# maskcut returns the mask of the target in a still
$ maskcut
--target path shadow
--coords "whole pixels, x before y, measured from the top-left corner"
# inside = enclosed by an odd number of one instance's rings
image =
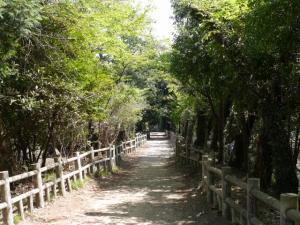
[[[105,190],[95,193],[93,198],[99,206],[85,212],[85,216],[91,217],[91,224],[101,224],[101,220],[105,224],[188,224],[211,225],[226,225],[230,223],[220,223],[216,221],[220,219],[215,212],[209,211],[205,201],[205,196],[201,195],[196,187],[198,186],[198,174],[192,177],[187,176],[175,167],[174,159],[172,156],[169,142],[165,140],[160,139],[158,140],[150,140],[147,145],[149,149],[142,152],[137,158],[138,164],[129,168],[126,160],[121,163],[121,167],[128,171],[125,177],[109,184],[111,185],[106,185]],[[101,180],[99,180],[100,190],[103,185]]]

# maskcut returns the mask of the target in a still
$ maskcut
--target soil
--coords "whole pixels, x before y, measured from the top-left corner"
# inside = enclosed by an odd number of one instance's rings
[[[116,224],[120,225],[131,224],[147,225],[158,224],[175,224],[179,225],[188,224],[211,225],[229,225],[230,223],[224,220],[217,212],[210,209],[206,202],[206,195],[198,188],[200,175],[196,173],[191,174],[187,173],[176,167],[172,157],[174,153],[169,141],[161,138],[157,138],[149,141],[141,148],[136,152],[125,158],[122,163],[121,170],[109,177],[98,179],[90,179],[82,190],[70,192],[64,197],[59,197],[41,209],[36,209],[32,215],[28,215],[25,221],[21,222],[20,225],[40,225],[44,224],[51,225],[75,225],[84,224],[89,225]]]

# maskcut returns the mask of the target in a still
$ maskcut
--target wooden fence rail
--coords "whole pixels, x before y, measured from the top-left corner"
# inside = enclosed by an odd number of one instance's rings
[[[8,171],[4,171],[0,172],[0,216],[2,213],[2,218],[3,224],[10,225],[14,225],[14,215],[18,214],[23,220],[25,217],[25,211],[33,212],[34,207],[45,207],[45,201],[51,201],[59,193],[64,197],[67,191],[72,192],[72,182],[78,180],[82,181],[87,174],[93,174],[98,170],[105,169],[112,171],[114,167],[119,164],[122,155],[125,155],[135,151],[145,143],[147,139],[146,135],[139,135],[132,140],[124,142],[117,146],[113,145],[105,148],[89,151],[81,154],[77,151],[74,157],[64,160],[61,158],[55,158],[55,164],[44,167],[41,167],[39,163],[32,165],[32,171],[10,177]],[[31,179],[34,187],[31,187],[23,193],[14,196],[11,190],[11,184],[21,181]],[[50,172],[54,178],[50,180],[46,179]],[[67,169],[72,166],[76,169]]]
[[[199,151],[192,150],[193,153],[188,158],[186,153],[181,149],[177,152],[178,148],[183,148],[179,146],[176,146],[176,155],[181,163],[187,163],[202,168],[202,180],[207,193],[207,200],[209,204],[217,208],[222,212],[222,216],[229,220],[234,224],[247,225],[266,225],[258,218],[259,208],[257,203],[260,202],[277,212],[280,216],[280,225],[300,225],[300,213],[298,207],[298,194],[290,193],[281,194],[279,200],[265,193],[260,190],[260,179],[256,178],[248,178],[246,183],[245,182],[233,175],[230,167],[217,168],[211,165],[211,160],[208,155],[202,154],[202,157],[195,157],[195,154],[199,154]],[[238,188],[245,192],[246,203],[244,206],[236,202],[233,198],[232,194],[233,187]]]

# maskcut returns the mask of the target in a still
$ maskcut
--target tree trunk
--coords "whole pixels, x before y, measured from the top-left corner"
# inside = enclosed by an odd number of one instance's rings
[[[297,177],[295,164],[293,162],[293,157],[291,148],[289,144],[289,135],[285,127],[283,115],[284,111],[279,107],[279,109],[272,110],[268,118],[269,132],[269,139],[271,140],[271,144],[273,152],[272,157],[272,161],[274,170],[275,180],[275,189],[277,194],[286,193],[298,193],[298,181]]]
[[[207,120],[206,116],[203,111],[199,110],[197,112],[197,120],[196,135],[196,139],[194,143],[195,146],[203,148],[204,147],[205,139],[207,124]]]
[[[298,179],[297,177],[296,166],[293,162],[293,154],[292,149],[289,142],[289,133],[286,124],[287,120],[289,117],[289,111],[285,107],[286,103],[284,98],[283,100],[283,94],[281,78],[285,74],[282,74],[275,77],[272,84],[272,94],[268,102],[267,107],[263,110],[264,115],[263,119],[264,119],[268,128],[269,139],[271,140],[271,144],[273,152],[272,157],[272,161],[274,170],[275,184],[275,190],[278,195],[282,193],[298,193]]]
[[[262,131],[257,140],[256,151],[256,158],[254,175],[255,177],[259,177],[261,181],[261,186],[262,190],[266,190],[271,187],[272,169],[273,171],[272,162],[272,149],[268,137],[264,128],[262,128]]]

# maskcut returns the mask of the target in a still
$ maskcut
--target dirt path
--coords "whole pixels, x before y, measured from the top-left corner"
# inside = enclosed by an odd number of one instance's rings
[[[40,225],[44,224],[55,225],[71,225],[84,224],[88,225],[105,224],[137,224],[141,225],[164,224],[189,224],[212,225],[225,225],[230,224],[226,222],[213,211],[209,211],[205,202],[205,198],[196,191],[197,184],[196,180],[183,175],[183,173],[175,169],[174,165],[171,161],[172,150],[168,141],[159,139],[150,141],[134,155],[125,160],[126,170],[120,174],[106,179],[102,179],[98,181],[91,180],[84,189],[69,194],[64,198],[61,197],[42,209],[38,209],[28,219],[20,224],[25,225]],[[128,164],[134,167],[128,169]]]

